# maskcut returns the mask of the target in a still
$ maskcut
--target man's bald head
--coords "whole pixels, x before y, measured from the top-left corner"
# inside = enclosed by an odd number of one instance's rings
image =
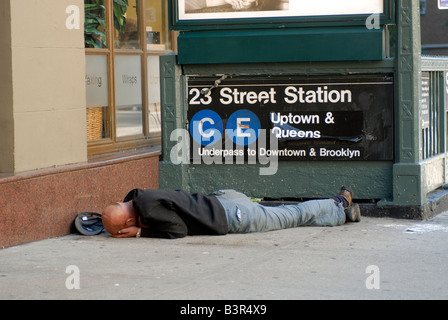
[[[133,207],[132,202],[116,202],[108,206],[103,210],[102,217],[103,224],[106,230],[112,235],[117,235],[119,231],[125,228],[137,225],[137,215]]]

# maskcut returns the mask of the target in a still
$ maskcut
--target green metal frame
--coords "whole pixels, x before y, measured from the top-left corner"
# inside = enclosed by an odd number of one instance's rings
[[[291,29],[255,30],[207,31],[195,32],[182,32],[178,38],[179,64],[208,64],[231,63],[270,63],[313,61],[342,61],[383,60],[385,55],[383,38],[384,32],[381,28],[369,30],[364,27],[351,27],[347,28]]]

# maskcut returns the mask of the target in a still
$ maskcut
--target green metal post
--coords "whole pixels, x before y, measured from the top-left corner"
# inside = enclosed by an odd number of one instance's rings
[[[393,170],[393,205],[421,205],[427,200],[422,187],[422,175],[420,162],[422,158],[420,147],[420,126],[419,107],[421,80],[421,45],[419,0],[397,0],[397,28],[398,38],[396,66],[396,104],[395,108],[396,120],[395,126],[396,130],[395,162]]]
[[[177,63],[177,55],[173,54],[170,54],[161,56],[160,65],[161,93],[162,115],[162,160],[160,163],[160,168],[159,173],[162,178],[163,176],[161,188],[168,188],[189,190],[188,186],[187,167],[185,164],[173,164],[171,156],[173,149],[180,141],[178,136],[171,137],[176,129],[182,129],[186,127],[186,117],[183,106],[184,92],[182,69]]]

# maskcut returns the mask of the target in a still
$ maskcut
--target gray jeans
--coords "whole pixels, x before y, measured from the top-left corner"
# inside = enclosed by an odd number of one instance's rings
[[[313,200],[297,204],[290,205],[270,206],[264,206],[256,202],[251,201],[248,197],[241,193],[234,190],[221,190],[213,193],[224,207],[227,216],[229,227],[229,233],[238,233],[263,232],[303,226],[335,226],[344,224],[346,220],[345,212],[341,204],[337,204],[333,199],[317,200]]]

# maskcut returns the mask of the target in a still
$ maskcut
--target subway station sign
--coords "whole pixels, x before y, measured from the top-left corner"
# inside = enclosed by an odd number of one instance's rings
[[[188,121],[191,140],[191,151],[193,156],[214,155],[229,155],[245,157],[250,155],[267,156],[276,156],[283,160],[315,160],[386,161],[393,160],[393,116],[394,88],[393,79],[390,75],[372,76],[302,77],[272,77],[246,78],[241,76],[216,78],[192,77],[188,78]]]

